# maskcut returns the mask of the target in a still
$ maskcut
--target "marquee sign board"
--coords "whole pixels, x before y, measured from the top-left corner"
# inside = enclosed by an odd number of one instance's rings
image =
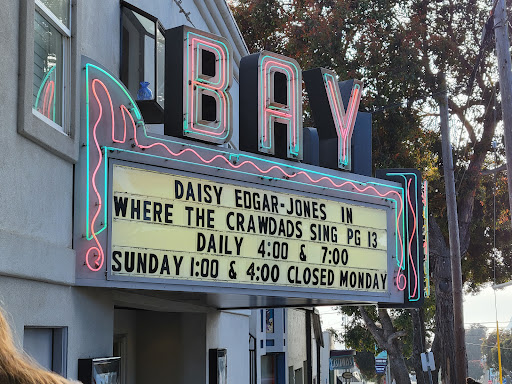
[[[417,300],[421,279],[419,270],[412,264],[421,259],[421,253],[411,258],[408,245],[417,234],[403,211],[413,196],[399,182],[361,176],[258,154],[239,151],[189,140],[201,131],[200,141],[232,130],[230,120],[221,113],[215,114],[223,119],[218,127],[206,124],[200,110],[205,104],[197,103],[180,110],[191,119],[182,124],[184,135],[177,137],[153,133],[145,124],[137,104],[121,82],[98,64],[83,58],[82,146],[80,160],[76,170],[75,247],[77,254],[77,280],[78,285],[165,291],[178,299],[187,291],[204,304],[222,308],[243,308],[352,303],[378,303],[386,305],[400,305]],[[213,36],[183,27],[179,32],[195,40],[194,70],[186,74],[199,83],[206,78],[200,71],[200,60],[210,56],[197,54],[199,47],[224,57]],[[302,136],[290,127],[287,148],[301,152]],[[267,111],[271,122],[279,122],[278,113],[298,114],[296,110],[281,106],[281,112]],[[269,131],[259,130],[255,147],[260,147]],[[273,79],[283,80],[277,72],[266,76],[271,88]],[[294,98],[274,95],[282,104]],[[211,67],[210,76],[217,76],[220,67]],[[205,90],[200,98],[207,100],[210,91]],[[165,133],[169,132],[170,121],[166,121]],[[185,44],[183,50],[192,49]]]
[[[322,288],[335,291],[342,290],[388,293],[387,231],[387,208],[356,204],[323,198],[308,194],[293,194],[229,183],[113,164],[112,176],[111,225],[112,229],[110,261],[111,276],[142,277],[156,279],[173,279],[189,281],[203,281],[301,288]]]

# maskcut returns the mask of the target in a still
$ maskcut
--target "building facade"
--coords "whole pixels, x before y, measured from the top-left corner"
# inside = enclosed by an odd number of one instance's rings
[[[85,358],[123,356],[122,373],[124,383],[147,382],[208,383],[208,349],[228,349],[228,363],[227,382],[249,382],[249,311],[221,311],[195,304],[193,300],[179,303],[156,294],[75,286],[76,258],[73,239],[75,203],[83,197],[75,195],[75,168],[79,162],[79,149],[84,143],[84,137],[80,137],[80,105],[83,101],[81,56],[85,56],[100,64],[116,77],[121,78],[122,6],[119,1],[54,1],[22,0],[4,3],[1,11],[6,20],[2,27],[2,75],[5,80],[2,88],[9,91],[1,116],[3,150],[0,159],[1,196],[0,235],[0,302],[13,329],[16,341],[46,367],[74,379],[78,378],[78,361]],[[168,29],[184,24],[225,36],[232,44],[236,59],[248,52],[225,1],[185,1],[181,2],[167,1],[132,1],[131,4],[156,17],[164,28]],[[237,72],[235,67],[232,89],[235,126],[238,119]],[[55,88],[41,88],[50,83]]]
[[[325,156],[302,145],[302,71],[295,60],[267,52],[251,57],[225,0],[88,1],[68,0],[21,0],[3,5],[1,73],[6,96],[0,114],[2,128],[0,162],[0,305],[5,311],[18,344],[44,366],[72,379],[82,378],[90,362],[98,375],[108,376],[107,366],[119,364],[120,383],[249,383],[253,384],[318,383],[326,378],[322,361],[327,361],[319,318],[311,306],[354,302],[401,304],[406,300],[420,300],[421,269],[410,268],[403,240],[408,229],[398,208],[408,207],[401,184],[358,175],[345,176],[338,168],[349,170],[350,158],[334,158],[334,170],[319,168]],[[354,81],[349,108],[343,104],[334,74],[322,69],[305,75],[306,84],[322,85],[311,90],[311,96],[332,89],[331,109],[343,109],[342,129],[353,129],[363,83]],[[170,174],[174,177],[174,204],[149,194],[159,190]],[[251,220],[260,220],[260,233],[244,238],[252,247],[247,256],[241,252],[244,232],[251,232]],[[175,238],[157,235],[178,219],[195,230],[170,228]],[[419,240],[411,235],[409,244],[417,244],[414,262],[421,266]],[[214,208],[221,212],[224,227],[214,227]],[[221,188],[235,196],[222,206]],[[415,278],[416,288],[407,290],[405,275]],[[273,220],[280,224],[268,233],[261,228]],[[338,143],[329,136],[325,141],[332,150]],[[257,72],[269,66],[263,82]],[[172,208],[186,201],[181,214]],[[282,131],[273,143],[273,127]],[[181,113],[196,102],[195,112]],[[267,99],[259,96],[260,88],[269,93]],[[345,133],[342,145],[352,148]],[[267,217],[253,213],[267,210]]]

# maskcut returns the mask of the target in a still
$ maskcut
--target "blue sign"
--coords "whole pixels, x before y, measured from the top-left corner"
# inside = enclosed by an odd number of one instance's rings
[[[375,369],[377,374],[384,374],[386,370],[386,366],[376,366]]]

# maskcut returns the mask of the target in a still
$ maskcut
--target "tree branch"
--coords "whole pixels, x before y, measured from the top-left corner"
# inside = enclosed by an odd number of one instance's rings
[[[449,107],[457,116],[463,124],[467,131],[469,135],[472,144],[475,144],[477,140],[475,132],[473,127],[469,121],[465,118],[464,114],[464,110],[460,107],[450,98],[448,98],[448,103]]]
[[[446,252],[447,246],[446,241],[439,225],[437,222],[436,218],[430,215],[428,220],[429,226],[429,250],[431,265],[431,271],[434,271],[437,262],[440,262],[440,260]]]
[[[389,346],[392,346],[394,340],[407,334],[407,332],[403,330],[401,331],[396,331],[390,316],[387,310],[382,308],[378,310],[379,318],[381,322],[384,332],[384,337],[387,337],[387,342]],[[390,350],[390,347],[386,348]]]
[[[482,175],[489,175],[498,173],[502,171],[506,171],[507,169],[507,164],[505,164],[493,169],[483,169],[481,172]]]
[[[373,336],[377,342],[381,347],[386,346],[386,341],[384,337],[384,331],[376,325],[374,321],[371,319],[366,310],[363,306],[359,306],[358,308],[361,315],[368,329]]]
[[[392,344],[393,340],[399,338],[399,337],[403,337],[407,335],[407,331],[403,330],[401,331],[395,332],[392,334],[387,338],[387,342],[388,344]]]
[[[395,331],[392,321],[386,309],[379,308],[378,312],[379,318],[381,322],[384,332],[385,335],[390,335],[394,333]]]
[[[469,247],[470,239],[471,222],[473,215],[474,206],[476,191],[481,183],[481,174],[486,155],[491,147],[491,142],[494,135],[496,125],[494,121],[492,113],[487,113],[483,125],[483,132],[479,141],[475,142],[469,165],[467,169],[464,173],[457,192],[458,213],[459,221],[459,234],[461,251],[461,255],[465,254]]]

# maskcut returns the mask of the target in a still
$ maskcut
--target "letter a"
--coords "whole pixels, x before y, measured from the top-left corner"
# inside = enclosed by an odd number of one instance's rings
[[[285,56],[265,51],[242,58],[240,66],[240,149],[255,153],[264,153],[295,160],[303,160],[302,132],[302,70],[296,61]]]

